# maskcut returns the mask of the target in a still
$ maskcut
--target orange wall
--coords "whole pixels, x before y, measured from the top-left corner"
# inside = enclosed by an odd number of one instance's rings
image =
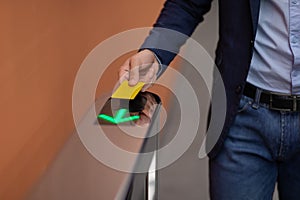
[[[143,1],[139,0],[129,1],[120,0],[114,1],[92,0],[34,0],[22,1],[2,1],[0,8],[0,89],[1,93],[0,104],[1,111],[0,124],[0,199],[22,199],[33,184],[45,170],[74,129],[71,108],[71,99],[73,83],[77,70],[88,52],[103,40],[117,33],[134,27],[151,26],[156,18],[164,0],[153,0]]]

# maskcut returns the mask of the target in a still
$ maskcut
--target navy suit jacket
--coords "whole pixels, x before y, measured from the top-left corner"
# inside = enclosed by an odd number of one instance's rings
[[[209,154],[211,157],[215,156],[222,145],[229,128],[235,117],[246,80],[252,56],[255,36],[257,28],[260,0],[219,0],[219,39],[216,51],[216,57],[215,61],[224,82],[227,101],[227,107],[226,118],[222,133],[213,149]],[[199,22],[203,21],[203,15],[210,10],[212,0],[167,0],[161,13],[154,26],[175,30],[189,36],[192,34]],[[163,39],[168,40],[164,33],[157,34],[158,31],[152,31],[142,47],[150,49],[154,51],[164,65],[168,65],[172,60],[176,54],[164,51],[152,43],[161,44]],[[173,43],[167,45],[175,45],[177,49],[182,45],[184,41],[177,42],[173,40]]]

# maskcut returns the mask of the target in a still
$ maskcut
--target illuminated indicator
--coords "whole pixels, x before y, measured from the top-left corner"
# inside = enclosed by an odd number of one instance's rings
[[[102,114],[98,115],[98,118],[100,118],[104,120],[114,124],[118,124],[130,121],[132,121],[136,120],[140,118],[141,117],[137,115],[137,116],[124,117],[128,111],[127,109],[121,109],[117,111],[114,117],[106,115],[107,114]]]

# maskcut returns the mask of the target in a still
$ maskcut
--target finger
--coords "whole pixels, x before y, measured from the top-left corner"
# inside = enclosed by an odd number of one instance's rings
[[[139,81],[139,64],[140,64],[136,59],[132,59],[131,58],[130,63],[129,67],[130,65],[129,78],[129,86],[135,86]]]
[[[143,86],[142,91],[144,92],[149,88],[153,85],[152,84],[156,81],[157,76],[156,76],[158,69],[156,69],[155,64],[151,65],[154,66],[150,68],[147,73],[143,78],[143,82],[147,83]]]
[[[129,67],[130,69],[129,64],[129,59],[127,59],[124,64],[120,67],[119,72],[119,82],[121,83],[126,80],[129,80]]]
[[[156,73],[155,72],[154,68],[151,67],[148,71],[145,77],[145,78],[147,82],[153,82],[153,79]]]
[[[144,92],[154,84],[152,83],[147,83],[149,84],[145,84],[142,88],[141,91]]]
[[[128,80],[129,80],[129,73],[130,72],[126,73],[121,77],[120,78],[119,80],[120,84],[125,81]]]

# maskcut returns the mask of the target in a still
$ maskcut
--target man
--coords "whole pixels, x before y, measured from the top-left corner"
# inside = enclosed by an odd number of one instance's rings
[[[221,74],[225,86],[227,102],[227,109],[226,118],[223,130],[217,143],[209,154],[210,186],[210,195],[212,200],[272,199],[275,183],[277,182],[280,199],[292,200],[300,198],[300,96],[300,61],[300,0],[219,0],[219,40],[216,52],[216,64]],[[203,15],[210,10],[211,0],[167,0],[153,29],[138,53],[126,61],[120,70],[120,79],[129,79],[129,85],[135,85],[139,80],[151,81],[161,74],[165,70],[164,65],[168,65],[175,56],[174,52],[169,52],[160,48],[162,43],[167,43],[175,48],[183,44],[183,39],[166,41],[166,34],[159,27],[171,29],[190,36],[199,22],[203,21]],[[146,75],[140,76],[140,69],[147,70]]]

